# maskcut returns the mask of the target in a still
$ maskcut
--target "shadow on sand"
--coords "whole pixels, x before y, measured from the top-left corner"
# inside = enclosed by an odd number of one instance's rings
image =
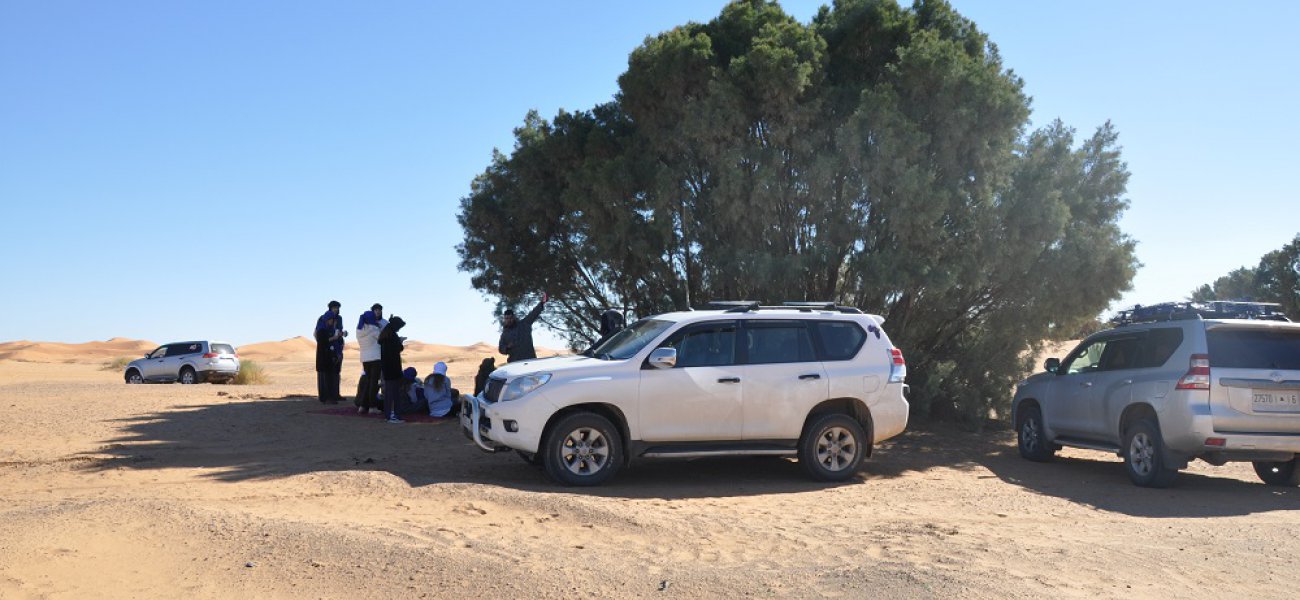
[[[123,433],[96,452],[92,469],[204,469],[211,478],[231,482],[288,477],[305,473],[355,470],[388,472],[416,486],[440,483],[474,483],[551,493],[568,490],[549,482],[541,471],[510,453],[485,454],[463,437],[455,421],[393,425],[371,418],[316,414],[322,407],[312,396],[286,396],[189,407],[120,420]],[[1067,458],[1044,464],[1021,460],[1008,432],[976,434],[940,427],[911,431],[878,447],[857,478],[843,484],[818,483],[807,479],[797,462],[773,458],[737,458],[638,461],[605,486],[570,490],[584,495],[667,499],[797,493],[945,469],[959,471],[943,477],[994,477],[1029,491],[1117,513],[1143,517],[1214,517],[1300,508],[1300,492],[1236,479],[1183,472],[1174,487],[1163,491],[1133,487],[1116,458],[1099,452],[1094,460]]]

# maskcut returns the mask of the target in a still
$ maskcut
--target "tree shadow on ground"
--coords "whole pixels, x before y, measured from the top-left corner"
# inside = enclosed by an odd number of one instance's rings
[[[206,477],[229,482],[278,479],[308,473],[348,471],[383,471],[401,478],[413,486],[447,483],[472,483],[526,490],[614,497],[667,499],[739,496],[804,492],[857,483],[861,478],[842,485],[809,481],[798,464],[784,459],[739,457],[715,459],[639,461],[606,484],[596,488],[566,488],[548,481],[541,469],[526,463],[513,453],[486,454],[464,437],[456,419],[427,423],[389,424],[378,418],[317,413],[324,408],[313,396],[294,396],[254,399],[241,395],[230,402],[174,409],[118,420],[123,434],[104,442],[88,468],[104,470],[121,468],[134,470],[201,469]]]
[[[839,484],[810,481],[796,462],[787,459],[742,457],[688,460],[641,460],[598,488],[565,488],[550,482],[540,470],[510,453],[484,454],[463,436],[456,420],[393,425],[376,418],[315,414],[324,407],[311,396],[288,396],[256,399],[245,395],[224,403],[181,408],[119,420],[123,432],[92,455],[91,469],[203,469],[207,477],[230,482],[284,478],[306,473],[338,471],[380,471],[390,473],[415,486],[445,483],[471,483],[550,493],[566,492],[608,497],[672,499],[798,493],[933,472],[933,478],[994,477],[1029,491],[1117,513],[1145,517],[1214,517],[1300,508],[1300,493],[1294,488],[1279,488],[1229,477],[1183,472],[1174,488],[1157,490],[1134,487],[1128,480],[1118,460],[1097,451],[1096,460],[1063,458],[1051,463],[1035,463],[1020,459],[1009,431],[970,433],[939,425],[916,429],[880,445],[855,479]],[[940,470],[955,470],[958,474],[942,475]]]
[[[1300,509],[1300,489],[1264,485],[1257,481],[1245,481],[1213,468],[1204,473],[1187,471],[1180,472],[1174,486],[1164,489],[1139,488],[1131,483],[1119,458],[1113,454],[1097,451],[1072,451],[1070,457],[1058,457],[1049,463],[1036,463],[1021,458],[1015,444],[1014,433],[1003,431],[975,434],[937,425],[924,430],[914,430],[884,444],[883,452],[865,468],[866,472],[878,477],[895,477],[910,472],[923,472],[944,467],[973,473],[969,476],[978,476],[979,471],[986,470],[1001,481],[1038,494],[1055,497],[1101,510],[1139,517],[1158,518],[1184,518],[1233,516],[1272,511]]]

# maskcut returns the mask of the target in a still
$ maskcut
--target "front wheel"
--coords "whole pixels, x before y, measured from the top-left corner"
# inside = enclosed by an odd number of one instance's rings
[[[820,416],[806,429],[798,447],[798,461],[812,478],[823,481],[842,481],[854,476],[861,464],[867,451],[867,438],[859,422],[846,414],[835,413]]]
[[[197,375],[193,368],[186,366],[180,371],[178,380],[182,384],[186,384],[188,385],[197,383]]]
[[[144,381],[139,371],[135,369],[130,369],[125,376],[125,380],[127,384],[143,384]]]
[[[1046,439],[1041,410],[1035,406],[1029,406],[1020,411],[1017,426],[1018,449],[1021,456],[1026,459],[1037,462],[1045,462],[1050,460],[1054,457],[1055,449]]]
[[[550,478],[564,485],[581,486],[599,485],[616,474],[623,464],[623,450],[620,432],[609,420],[595,413],[579,412],[564,417],[548,431],[541,449],[543,467]]]
[[[1165,463],[1163,440],[1158,425],[1154,419],[1144,418],[1129,425],[1124,434],[1124,462],[1128,475],[1134,484],[1143,487],[1163,488],[1172,484],[1177,474],[1177,470],[1168,468]]]
[[[1300,459],[1294,458],[1292,460],[1283,462],[1269,462],[1259,461],[1253,462],[1254,469],[1262,481],[1268,485],[1293,487],[1300,486],[1300,465],[1297,464]]]

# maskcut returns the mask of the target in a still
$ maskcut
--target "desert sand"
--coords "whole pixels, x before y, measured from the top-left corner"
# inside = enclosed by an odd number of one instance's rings
[[[319,414],[311,362],[293,340],[241,348],[243,356],[264,360],[272,381],[263,385],[124,385],[119,371],[101,371],[99,362],[140,347],[118,339],[110,349],[17,342],[0,348],[0,598],[607,598],[864,597],[905,598],[1293,598],[1300,569],[1300,492],[1261,485],[1247,464],[1216,468],[1196,462],[1171,490],[1133,488],[1113,454],[1066,449],[1052,465],[1021,461],[1009,431],[967,433],[944,427],[917,428],[878,447],[857,478],[841,485],[809,482],[795,462],[774,458],[640,462],[600,489],[559,488],[513,454],[485,455],[465,440],[453,422],[390,424],[371,418]],[[430,346],[411,352],[421,373],[436,359],[451,359],[451,376],[463,388],[489,348]],[[350,352],[343,387],[360,371]]]

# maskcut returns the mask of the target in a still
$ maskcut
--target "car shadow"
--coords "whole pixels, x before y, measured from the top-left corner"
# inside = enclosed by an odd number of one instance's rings
[[[1272,511],[1300,509],[1300,489],[1272,486],[1256,481],[1243,481],[1217,469],[1196,465],[1194,470],[1180,472],[1173,486],[1165,489],[1140,488],[1131,483],[1119,458],[1113,454],[1097,451],[1070,451],[1071,456],[1059,456],[1047,463],[1032,462],[1019,457],[1013,433],[1004,430],[974,434],[939,425],[927,429],[915,430],[886,445],[888,457],[872,463],[866,470],[887,478],[910,472],[947,468],[968,471],[986,471],[1004,482],[1034,493],[1054,497],[1100,510],[1138,517],[1157,518],[1186,518],[1235,516]]]
[[[377,417],[321,413],[327,408],[310,396],[257,397],[239,396],[229,402],[173,409],[118,420],[122,433],[88,454],[87,469],[201,469],[206,477],[229,482],[278,479],[309,473],[333,471],[378,471],[390,473],[415,486],[448,483],[474,483],[533,491],[616,497],[670,499],[795,493],[861,483],[870,477],[866,472],[847,482],[836,484],[810,481],[796,462],[775,458],[736,457],[715,459],[639,461],[609,482],[596,488],[568,488],[552,483],[541,470],[512,453],[486,454],[464,437],[455,419],[392,425]]]
[[[87,469],[202,469],[207,477],[230,482],[277,479],[308,473],[336,471],[385,471],[416,487],[444,483],[473,483],[531,491],[627,498],[677,499],[799,493],[897,478],[916,473],[960,472],[959,477],[994,477],[1025,490],[1116,513],[1152,518],[1229,516],[1300,508],[1300,490],[1196,473],[1182,472],[1175,487],[1163,490],[1138,488],[1129,482],[1119,461],[1098,451],[1096,460],[1063,457],[1051,463],[1035,463],[1020,459],[1009,431],[975,434],[940,425],[917,428],[879,445],[857,476],[843,483],[812,482],[794,460],[769,457],[736,457],[687,460],[640,460],[606,484],[595,488],[568,488],[551,483],[540,470],[511,453],[486,454],[465,439],[456,420],[392,425],[374,417],[321,414],[323,406],[310,396],[260,397],[242,394],[226,402],[168,410],[119,420],[122,433],[88,455]]]

